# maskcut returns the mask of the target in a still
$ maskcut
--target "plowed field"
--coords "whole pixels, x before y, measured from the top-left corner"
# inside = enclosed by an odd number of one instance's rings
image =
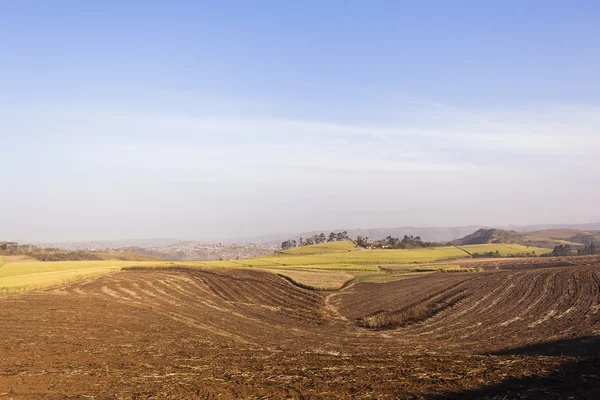
[[[484,272],[416,275],[388,283],[355,283],[334,292],[317,292],[298,287],[273,273],[240,269],[144,268],[124,270],[51,290],[0,297],[0,398],[29,399],[302,398],[500,398],[599,398],[600,378],[600,266],[593,257],[587,262],[561,267],[494,269]]]

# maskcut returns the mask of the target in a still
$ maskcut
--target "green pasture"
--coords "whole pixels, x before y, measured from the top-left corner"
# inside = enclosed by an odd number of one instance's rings
[[[8,262],[0,255],[0,293],[6,293],[39,289],[63,284],[119,270],[126,267],[140,266],[145,267],[201,267],[255,268],[264,270],[279,269],[298,270],[347,271],[357,276],[365,273],[374,274],[381,273],[378,266],[389,265],[423,264],[463,259],[469,257],[468,253],[485,253],[498,251],[502,256],[530,254],[535,251],[536,256],[546,253],[549,249],[508,244],[493,244],[447,247],[391,250],[387,249],[370,250],[358,248],[351,242],[335,242],[297,248],[264,256],[240,260],[201,262],[124,261],[112,260],[48,262],[32,261]],[[438,265],[430,269],[439,271],[444,268]],[[455,270],[452,263],[448,271]]]
[[[512,255],[516,256],[523,255],[532,254],[534,251],[536,255],[539,255],[552,252],[550,249],[516,244],[483,244],[481,245],[473,245],[459,246],[459,248],[464,250],[471,254],[478,253],[494,253],[498,251],[500,255],[505,257]]]
[[[133,266],[156,266],[157,262],[144,262],[126,261],[103,260],[99,261],[81,261],[47,262],[35,261],[6,263],[0,267],[0,293],[7,293],[39,289],[69,283],[77,280],[84,279],[119,270],[124,267]]]

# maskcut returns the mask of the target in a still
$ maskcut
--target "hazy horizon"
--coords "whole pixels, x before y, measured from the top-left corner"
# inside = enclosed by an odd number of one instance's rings
[[[595,2],[583,2],[577,7],[564,7],[561,2],[511,2],[500,4],[426,4],[322,2],[295,4],[278,2],[198,4],[183,2],[176,5],[108,2],[94,4],[67,1],[50,4],[24,2],[0,4],[0,40],[5,56],[0,67],[0,151],[4,173],[0,191],[0,240],[47,242],[169,237],[188,240],[212,241],[251,236],[352,227],[511,225],[589,223],[600,221],[600,60],[600,27],[596,21],[600,7]]]
[[[137,242],[155,240],[176,240],[184,242],[213,243],[221,242],[231,244],[256,243],[273,242],[301,236],[306,234],[348,231],[391,230],[399,229],[416,230],[412,234],[419,235],[418,230],[425,230],[465,228],[472,227],[474,231],[481,228],[510,229],[520,232],[526,232],[538,227],[542,230],[549,229],[572,229],[600,229],[600,220],[580,223],[552,223],[530,224],[501,224],[494,225],[476,224],[445,226],[434,225],[426,226],[378,226],[332,227],[317,229],[310,229],[299,231],[286,231],[272,232],[242,236],[232,236],[197,238],[191,237],[163,236],[121,237],[98,237],[81,239],[81,238],[61,240],[36,240],[8,238],[0,237],[0,241],[15,241],[21,244],[57,244],[99,242]],[[592,228],[585,227],[591,224]],[[455,239],[463,237],[459,235]]]

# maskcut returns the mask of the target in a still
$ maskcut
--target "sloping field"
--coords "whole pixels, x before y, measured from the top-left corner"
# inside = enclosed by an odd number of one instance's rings
[[[0,294],[5,293],[16,292],[40,289],[72,282],[77,280],[84,279],[115,271],[123,267],[144,265],[151,266],[158,264],[166,265],[170,263],[145,262],[131,261],[117,261],[113,260],[105,261],[75,261],[49,262],[33,261],[22,256],[5,256],[5,262],[0,269]]]
[[[488,351],[529,344],[541,338],[546,342],[579,335],[590,336],[600,335],[600,267],[574,267],[570,268],[471,274],[431,275],[383,284],[360,283],[342,293],[334,295],[332,301],[344,316],[364,326],[379,329],[402,328],[405,335],[434,338],[436,342],[447,342],[449,346],[465,346],[468,342],[470,348],[483,348]]]
[[[600,268],[591,257],[590,264],[565,267],[454,274],[407,275],[405,279],[384,283],[356,283],[330,294],[302,289],[273,273],[240,269],[134,268],[42,292],[0,296],[0,398],[93,398],[97,399],[264,398],[486,398],[593,398],[600,383],[600,292]]]
[[[338,242],[295,248],[281,253],[244,260],[206,263],[213,266],[242,266],[257,267],[280,266],[295,268],[306,266],[314,268],[349,269],[360,269],[348,267],[353,265],[372,266],[391,264],[428,263],[438,261],[453,260],[470,257],[470,254],[476,253],[499,252],[502,256],[535,254],[540,255],[548,252],[548,249],[511,244],[491,244],[450,247],[406,249],[384,249],[368,250],[356,247],[352,242]],[[332,265],[336,264],[343,266],[337,268]]]
[[[355,279],[355,276],[347,272],[341,271],[304,270],[298,269],[271,269],[269,271],[285,278],[295,285],[308,289],[317,290],[325,290],[329,291],[334,290],[338,290]]]
[[[171,266],[245,268],[265,269],[269,270],[273,268],[348,271],[356,275],[361,272],[380,272],[380,265],[394,265],[428,263],[469,258],[469,252],[493,252],[497,250],[503,255],[516,254],[520,252],[544,251],[536,248],[516,245],[483,245],[418,249],[388,250],[367,250],[357,247],[351,242],[342,242],[328,243],[292,249],[285,252],[250,259],[208,262],[182,262],[113,260],[42,262],[28,259],[21,256],[4,257],[4,264],[0,272],[0,293],[6,293],[40,289],[91,277],[114,271],[119,268],[137,266],[158,267]],[[314,287],[325,287],[318,284]]]
[[[342,241],[340,242],[332,242],[300,247],[293,248],[276,254],[290,255],[301,256],[322,254],[329,253],[343,253],[356,250],[359,248],[351,241]]]
[[[445,247],[441,248],[414,249],[396,250],[374,250],[356,249],[351,251],[339,252],[333,252],[294,256],[290,255],[278,255],[247,260],[238,260],[239,264],[251,266],[271,266],[275,265],[292,267],[297,266],[313,265],[350,264],[370,265],[387,264],[428,262],[464,258],[469,256],[463,251],[454,247]]]
[[[472,245],[458,246],[459,248],[464,250],[471,254],[478,253],[494,253],[497,251],[502,256],[515,256],[531,254],[541,255],[552,252],[552,249],[521,245],[517,244],[483,244],[481,245]]]
[[[467,259],[456,261],[460,266],[466,268],[476,268],[486,270],[514,270],[535,269],[561,267],[576,266],[600,265],[600,255],[595,256],[559,257],[535,257],[498,259],[494,258],[490,259]]]

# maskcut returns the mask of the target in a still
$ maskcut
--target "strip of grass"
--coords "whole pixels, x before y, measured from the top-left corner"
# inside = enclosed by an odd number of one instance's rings
[[[112,261],[97,260],[99,261],[75,261],[53,262],[30,261],[6,263],[0,269],[0,293],[9,293],[41,289],[64,284],[92,277],[119,270],[124,267],[133,266],[156,266],[157,262]]]
[[[98,276],[119,270],[119,267],[106,267],[104,268],[95,268],[72,270],[47,272],[16,276],[9,277],[0,279],[0,293],[3,294],[28,291],[42,289],[50,287],[63,285],[73,282]]]
[[[483,270],[479,268],[464,268],[458,265],[452,265],[441,264],[439,265],[426,265],[417,267],[410,269],[410,271],[417,272],[434,272],[449,273],[472,272],[477,272]]]
[[[483,244],[481,245],[473,245],[459,246],[460,249],[463,249],[471,254],[477,253],[481,254],[486,253],[494,253],[497,251],[501,256],[506,257],[512,255],[516,256],[521,255],[535,254],[538,255],[544,254],[552,251],[550,249],[516,244]]]
[[[300,287],[311,290],[319,290],[326,291],[339,290],[347,284],[355,279],[353,275],[343,271],[304,270],[280,269],[265,269],[265,271],[273,272],[289,281],[293,284]]]

